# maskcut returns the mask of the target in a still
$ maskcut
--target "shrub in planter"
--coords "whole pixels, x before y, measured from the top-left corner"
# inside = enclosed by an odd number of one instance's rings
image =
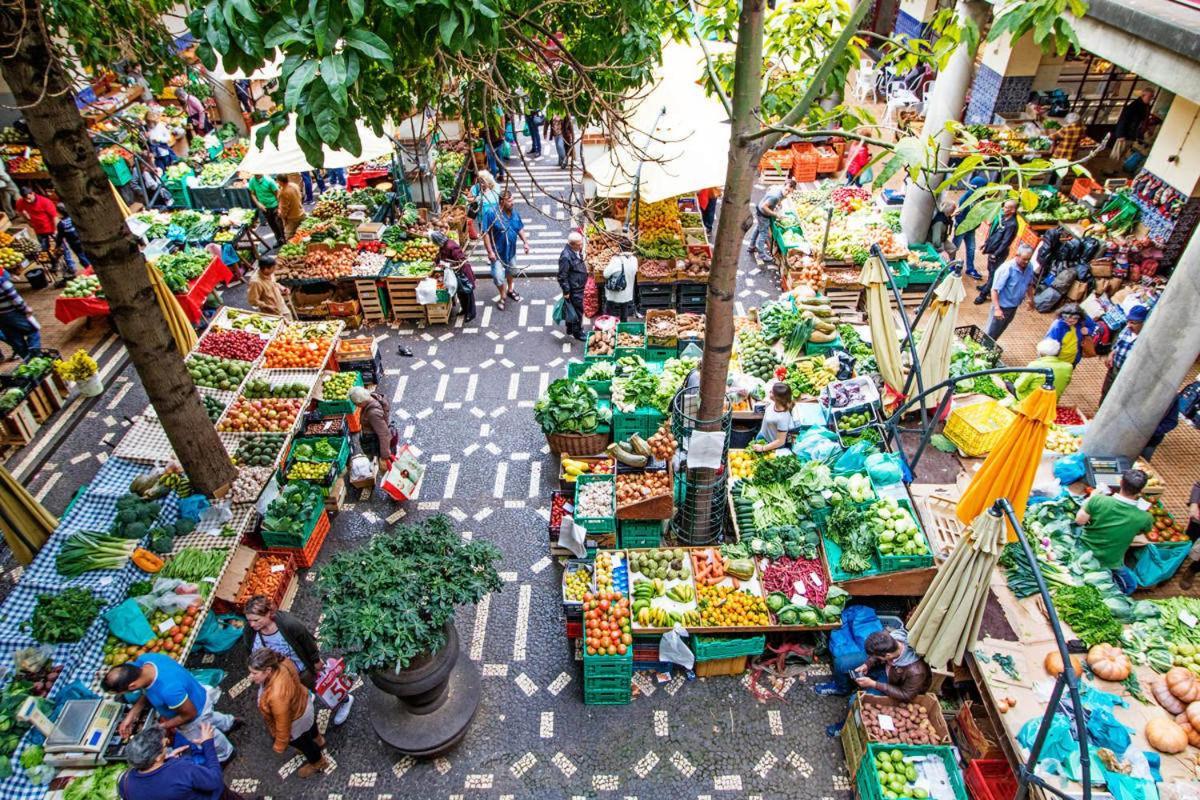
[[[475,603],[502,586],[496,566],[501,557],[499,549],[485,541],[464,542],[447,516],[439,515],[418,524],[401,525],[375,536],[364,547],[338,554],[318,574],[324,614],[321,629],[322,644],[342,653],[348,670],[367,673],[376,689],[400,700],[392,704],[382,698],[369,704],[373,727],[383,740],[405,753],[429,757],[449,749],[462,738],[479,704],[479,676],[473,664],[459,650],[453,619],[456,606]]]

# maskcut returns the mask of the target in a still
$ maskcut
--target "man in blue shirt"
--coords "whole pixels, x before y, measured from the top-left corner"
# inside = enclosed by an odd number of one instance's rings
[[[239,722],[231,715],[215,712],[213,707],[218,693],[202,686],[188,671],[166,654],[148,653],[132,661],[109,670],[102,683],[104,690],[114,693],[141,691],[141,696],[126,715],[118,727],[118,733],[127,740],[133,732],[133,727],[148,704],[159,716],[158,725],[168,734],[177,733],[189,741],[198,744],[203,741],[201,727],[206,724],[215,726],[214,743],[219,760],[225,763],[233,754],[233,747],[223,733],[233,729]]]
[[[1030,263],[1034,249],[1027,244],[1020,244],[1014,257],[999,266],[994,272],[991,289],[991,315],[986,333],[994,340],[998,340],[1011,322],[1023,299],[1029,296],[1034,276]]]
[[[481,220],[484,242],[490,263],[491,276],[498,291],[497,306],[503,311],[507,297],[518,303],[522,298],[514,289],[514,277],[517,240],[522,242],[525,254],[531,252],[521,216],[515,209],[512,194],[506,190],[500,197],[499,207],[486,207]]]

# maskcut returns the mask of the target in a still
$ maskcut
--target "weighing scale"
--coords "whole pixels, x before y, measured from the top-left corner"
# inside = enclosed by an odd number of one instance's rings
[[[1122,473],[1133,467],[1133,461],[1129,458],[1118,456],[1096,456],[1087,457],[1085,463],[1086,471],[1085,475],[1087,483],[1097,488],[1104,486],[1115,489],[1119,486]]]
[[[56,720],[52,720],[38,707],[37,698],[27,699],[18,712],[17,718],[32,725],[45,736],[45,763],[59,768],[76,767],[92,767],[123,760],[125,744],[116,735],[116,730],[127,708],[123,703],[102,699],[73,699],[65,702]]]

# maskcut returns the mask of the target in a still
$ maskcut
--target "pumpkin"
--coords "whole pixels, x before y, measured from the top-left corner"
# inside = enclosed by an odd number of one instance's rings
[[[1044,667],[1047,673],[1056,677],[1062,673],[1064,668],[1061,656],[1057,649],[1047,653],[1044,662]],[[1077,677],[1082,676],[1083,669],[1080,660],[1075,656],[1071,656],[1070,659],[1074,670]]]
[[[1186,714],[1181,714],[1176,717],[1176,722],[1185,732],[1188,738],[1189,744],[1193,747],[1200,748],[1200,731],[1193,727],[1189,722]]]
[[[1152,687],[1152,694],[1157,702],[1161,706],[1169,713],[1173,715],[1179,715],[1184,713],[1186,706],[1177,698],[1172,694],[1166,682],[1165,678],[1155,681]]]
[[[1132,667],[1128,658],[1120,648],[1107,644],[1098,644],[1090,649],[1087,655],[1087,663],[1097,677],[1103,680],[1118,682],[1124,681],[1130,674]]]
[[[1193,702],[1188,705],[1185,711],[1186,716],[1189,723],[1193,728],[1200,729],[1200,701],[1196,702]]]
[[[1197,680],[1195,675],[1186,668],[1182,667],[1173,667],[1166,673],[1165,682],[1172,695],[1187,705],[1200,699],[1200,684]]]
[[[1157,751],[1168,754],[1178,754],[1188,747],[1188,735],[1181,726],[1172,720],[1165,717],[1158,717],[1149,721],[1145,727],[1144,732],[1147,742]]]

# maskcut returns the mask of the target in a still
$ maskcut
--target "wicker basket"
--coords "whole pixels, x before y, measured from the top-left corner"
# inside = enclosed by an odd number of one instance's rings
[[[555,454],[565,454],[571,456],[583,456],[601,454],[609,442],[609,433],[592,433],[590,434],[548,434],[546,438],[551,452]]]

